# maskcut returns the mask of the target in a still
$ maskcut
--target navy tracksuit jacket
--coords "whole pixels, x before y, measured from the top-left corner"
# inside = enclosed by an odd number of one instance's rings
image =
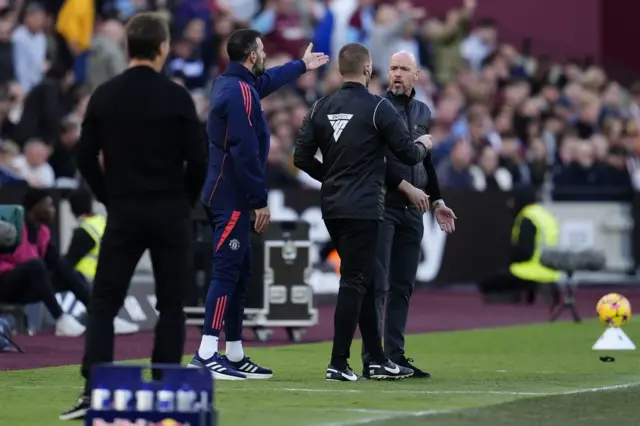
[[[201,199],[209,216],[214,234],[213,272],[211,286],[207,299],[207,307],[204,334],[217,334],[226,320],[227,339],[240,339],[244,300],[249,283],[251,267],[250,235],[252,210],[267,207],[266,167],[270,143],[270,131],[259,101],[282,86],[295,80],[307,70],[302,60],[295,60],[278,67],[270,68],[261,76],[256,78],[248,69],[238,63],[230,63],[225,72],[214,81],[211,93],[209,118],[207,125],[209,144],[209,168]]]

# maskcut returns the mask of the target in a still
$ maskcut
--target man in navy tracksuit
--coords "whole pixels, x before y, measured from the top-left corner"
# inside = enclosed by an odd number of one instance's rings
[[[242,380],[248,378],[271,378],[272,371],[256,364],[244,355],[241,339],[244,306],[250,279],[251,262],[250,232],[252,212],[255,212],[255,230],[260,233],[266,230],[270,222],[265,174],[270,141],[270,132],[259,101],[286,84],[294,81],[308,70],[315,69],[327,63],[329,57],[320,53],[312,53],[310,44],[302,58],[264,71],[265,53],[260,33],[253,30],[239,30],[231,35],[226,46],[230,62],[224,74],[217,78],[212,87],[209,119],[207,125],[210,154],[208,174],[201,199],[208,214],[213,230],[214,249],[212,279],[207,297],[205,319],[202,342],[189,366],[208,368],[214,377],[219,379]],[[218,339],[224,323],[227,353],[221,357],[218,352]]]

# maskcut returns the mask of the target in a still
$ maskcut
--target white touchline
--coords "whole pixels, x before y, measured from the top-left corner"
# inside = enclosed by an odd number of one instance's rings
[[[378,416],[346,421],[338,422],[316,424],[315,426],[354,426],[368,424],[388,420],[393,420],[405,417],[415,417],[430,416],[440,414],[445,414],[464,410],[463,409],[447,410],[411,411],[403,411],[391,412],[375,410],[359,409],[354,410],[347,410],[371,414],[379,414]],[[569,391],[540,393],[528,393],[506,392],[503,394],[516,395],[522,395],[553,396],[577,394],[597,392],[603,392],[615,390],[624,389],[640,386],[640,381],[631,383],[590,388],[581,388]]]

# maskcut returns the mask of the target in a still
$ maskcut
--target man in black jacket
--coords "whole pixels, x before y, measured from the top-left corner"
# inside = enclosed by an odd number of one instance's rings
[[[84,119],[78,153],[79,170],[97,199],[108,207],[108,217],[101,245],[91,301],[87,313],[87,331],[82,373],[86,381],[85,391],[74,406],[60,416],[63,421],[83,417],[89,406],[89,382],[92,365],[113,362],[114,338],[113,320],[123,305],[134,270],[145,250],[149,250],[153,267],[159,316],[156,327],[152,363],[179,364],[184,353],[185,323],[183,301],[191,273],[192,226],[191,215],[192,207],[199,198],[206,173],[206,151],[201,126],[191,97],[187,91],[160,73],[169,51],[169,28],[165,18],[153,13],[141,13],[131,18],[127,25],[127,47],[130,60],[129,69],[97,88],[90,99]],[[104,158],[104,171],[98,161],[101,150]],[[153,371],[154,378],[158,378],[158,371]]]
[[[422,239],[424,230],[423,212],[429,209],[429,197],[435,200],[432,204],[435,217],[443,231],[453,232],[455,215],[445,204],[440,193],[437,176],[429,153],[422,162],[412,166],[404,164],[396,158],[393,152],[387,151],[386,156],[386,181],[387,189],[384,220],[379,232],[375,275],[376,303],[378,323],[381,331],[384,315],[384,343],[385,355],[397,364],[412,369],[416,378],[429,378],[429,374],[412,365],[410,359],[406,358],[404,348],[404,335],[409,309],[409,304],[413,289],[420,257]],[[415,99],[414,83],[418,80],[418,69],[415,57],[409,52],[398,52],[392,56],[388,73],[389,87],[384,95],[401,115],[414,138],[427,134],[429,130],[430,110],[425,104]],[[363,375],[367,375],[370,357],[363,346]],[[383,314],[386,295],[386,315]]]
[[[315,102],[306,117],[296,144],[294,165],[322,183],[321,204],[323,218],[341,259],[341,280],[334,320],[334,336],[331,362],[326,373],[326,379],[332,381],[351,381],[359,379],[347,365],[354,332],[359,321],[363,342],[370,354],[369,375],[377,379],[395,379],[409,377],[414,371],[390,362],[384,355],[378,330],[373,287],[373,273],[379,225],[384,213],[385,147],[389,148],[401,162],[412,165],[422,162],[431,146],[430,136],[425,135],[414,142],[404,122],[388,100],[372,94],[367,89],[372,69],[370,53],[363,45],[352,43],[344,46],[340,51],[338,61],[344,83],[338,91]],[[322,151],[323,163],[315,158],[318,148]]]

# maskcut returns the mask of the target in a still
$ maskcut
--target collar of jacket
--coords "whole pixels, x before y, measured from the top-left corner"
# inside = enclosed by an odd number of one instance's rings
[[[353,82],[349,81],[350,82],[343,82],[340,88],[341,90],[344,89],[365,89],[366,91],[366,87],[361,83],[357,82]]]
[[[243,65],[239,63],[235,62],[229,62],[225,70],[225,74],[238,76],[249,83],[253,85],[256,80],[256,76]]]
[[[386,93],[386,95],[389,100],[401,103],[408,103],[412,101],[416,94],[416,92],[414,88],[413,87],[409,95],[403,94],[397,95],[393,93],[389,89]]]

